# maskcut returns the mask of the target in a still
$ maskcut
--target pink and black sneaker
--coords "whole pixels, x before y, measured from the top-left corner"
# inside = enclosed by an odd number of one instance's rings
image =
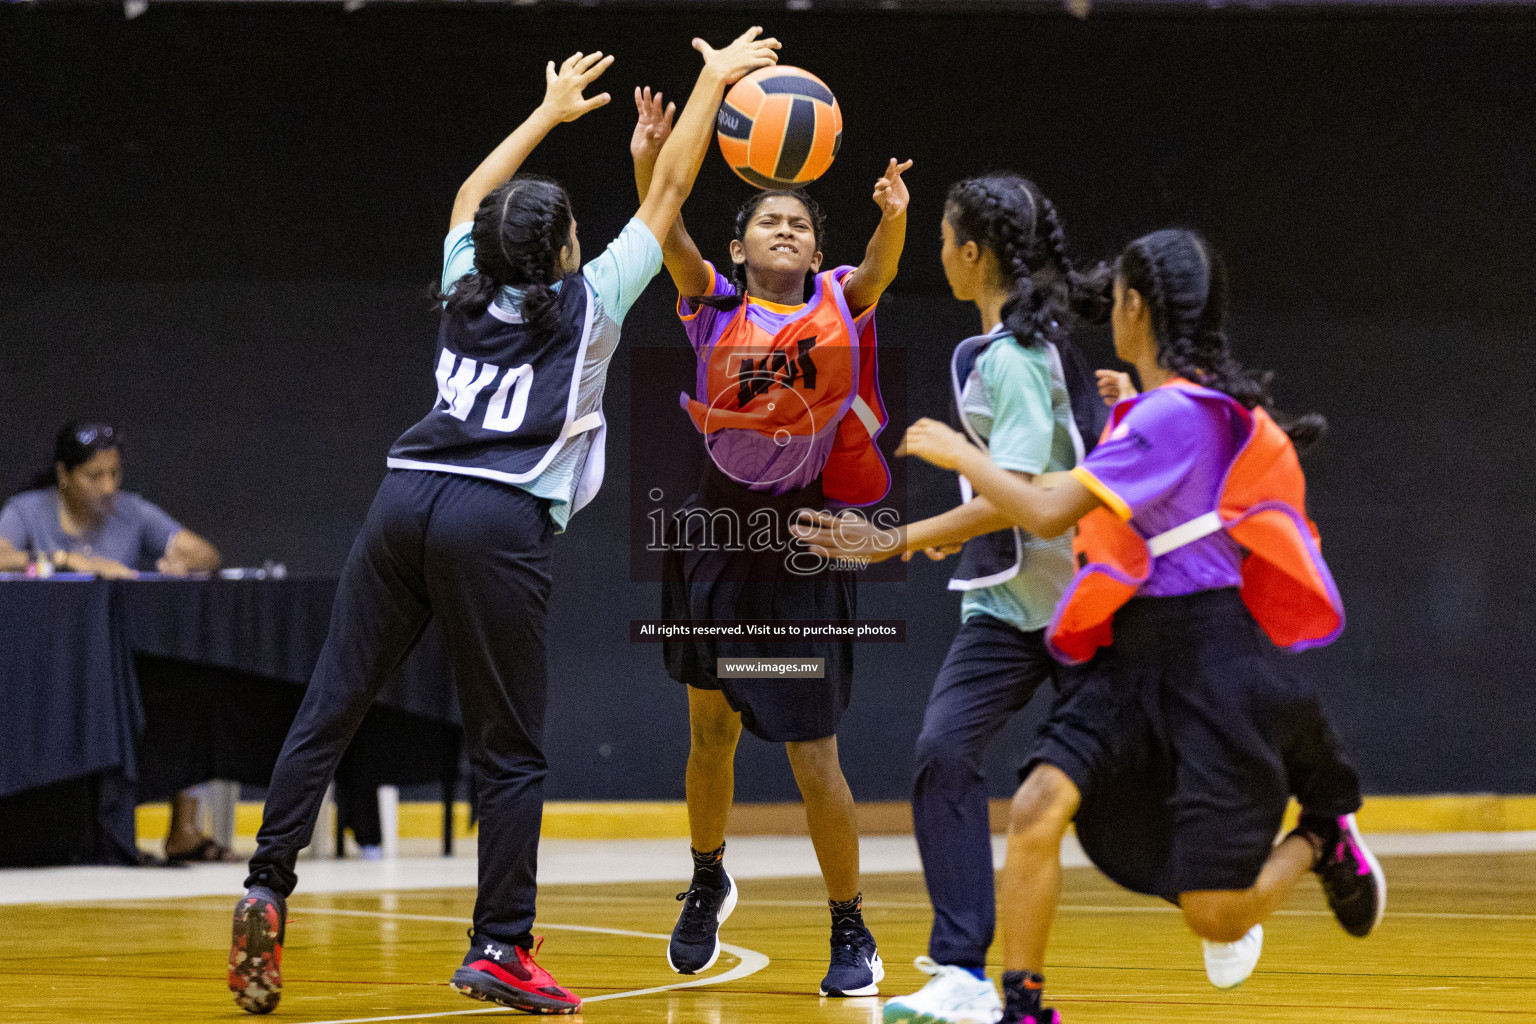
[[[1366,937],[1374,931],[1384,916],[1386,900],[1386,881],[1380,864],[1361,839],[1353,813],[1335,818],[1319,815],[1304,814],[1294,833],[1307,838],[1317,852],[1313,870],[1319,877],[1330,908],[1345,931],[1356,937]]]
[[[457,991],[472,998],[527,1012],[546,1014],[571,1014],[579,1011],[581,1000],[556,982],[550,974],[535,962],[534,956],[543,940],[539,937],[531,951],[518,945],[500,943],[472,934],[472,945],[461,967],[453,974],[450,984]]]
[[[270,889],[259,886],[250,888],[237,904],[234,915],[232,941],[228,965],[228,985],[238,1005],[249,1013],[262,1014],[270,1012],[277,1006],[281,996],[281,961],[286,919],[285,901]]]

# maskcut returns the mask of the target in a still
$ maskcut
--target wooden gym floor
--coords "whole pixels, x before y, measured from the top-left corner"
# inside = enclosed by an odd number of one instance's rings
[[[1265,956],[1253,978],[1229,994],[1216,991],[1205,981],[1198,942],[1162,904],[1126,894],[1089,869],[1068,869],[1051,955],[1047,992],[1068,1023],[1325,1021],[1329,1024],[1536,1022],[1536,853],[1383,858],[1390,885],[1389,913],[1380,933],[1368,940],[1349,939],[1333,923],[1315,886],[1307,883],[1267,928]],[[542,963],[589,1002],[578,1019],[593,1022],[664,1021],[670,1024],[876,1023],[880,1019],[879,999],[824,1001],[814,994],[826,964],[827,917],[819,879],[755,879],[742,884],[742,902],[721,935],[734,949],[691,989],[666,967],[663,944],[677,913],[676,883],[546,887],[541,894]],[[223,970],[233,898],[0,906],[0,1021],[10,1024],[249,1021],[224,990]],[[291,903],[283,1001],[272,1021],[317,1022],[455,1019],[461,1016],[521,1017],[461,998],[444,983],[462,956],[473,892],[456,890],[303,895]],[[920,876],[874,875],[866,878],[866,914],[887,963],[886,996],[913,991],[924,980],[910,963],[925,947],[930,914]]]

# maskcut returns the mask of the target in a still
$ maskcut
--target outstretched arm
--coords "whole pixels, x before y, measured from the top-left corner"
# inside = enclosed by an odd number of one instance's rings
[[[916,552],[933,549],[951,552],[971,538],[1010,527],[1014,524],[986,498],[980,496],[944,513],[900,527],[880,528],[862,519],[840,518],[824,511],[807,516],[791,526],[791,531],[806,544],[827,557],[867,558],[872,561],[880,561],[898,554],[906,559]]]
[[[572,121],[609,102],[609,93],[604,93],[585,99],[581,93],[612,64],[614,58],[598,52],[585,55],[579,52],[567,58],[557,70],[553,61],[548,62],[546,70],[546,93],[543,101],[527,119],[492,151],[461,185],[454,202],[450,219],[450,228],[471,220],[484,197],[511,178],[556,124]]]
[[[905,547],[908,554],[931,548],[949,548],[961,545],[972,538],[1014,526],[1013,522],[984,496],[978,494],[975,498],[941,514],[911,524],[907,531]],[[1033,478],[1025,474],[1014,473],[1026,481]]]
[[[953,469],[965,475],[977,493],[984,496],[1013,523],[1042,538],[1059,536],[1089,512],[1101,505],[1100,499],[1068,472],[1045,473],[1030,481],[999,467],[962,435],[941,423],[927,418],[919,420],[909,428],[896,454],[900,456],[914,455],[942,468]]]
[[[674,130],[663,146],[657,159],[649,189],[636,215],[660,242],[665,241],[680,210],[691,189],[708,148],[715,117],[726,87],[753,70],[776,63],[780,43],[773,38],[759,39],[762,28],[754,26],[723,49],[716,50],[702,39],[694,38],[693,45],[704,57],[705,65]]]
[[[118,561],[104,557],[86,555],[76,552],[60,552],[55,552],[52,559],[55,567],[58,571],[89,573],[104,579],[134,579],[138,577],[137,571]]]
[[[876,183],[873,198],[881,210],[881,219],[867,247],[864,260],[844,282],[843,290],[850,309],[857,314],[873,306],[896,276],[905,241],[909,193],[901,175],[913,165],[911,159],[900,164],[892,157],[884,174]]]
[[[631,139],[631,150],[639,199],[643,204],[649,192],[657,159],[672,129],[675,104],[667,104],[664,110],[662,93],[637,87],[635,96],[638,115],[636,127]],[[708,294],[713,283],[711,270],[686,229],[680,211],[662,243],[664,263],[680,295],[690,297]]]

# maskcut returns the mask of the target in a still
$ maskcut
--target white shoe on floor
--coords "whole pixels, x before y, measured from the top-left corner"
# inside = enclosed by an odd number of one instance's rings
[[[924,955],[913,962],[919,970],[933,977],[919,992],[889,1000],[884,1006],[883,1017],[885,1024],[922,1021],[926,1024],[997,1024],[1003,1016],[1003,1006],[992,981],[976,979],[966,968],[939,964]]]
[[[1263,925],[1256,925],[1238,941],[1227,943],[1203,941],[1204,960],[1209,981],[1219,989],[1230,989],[1245,981],[1253,972],[1261,956],[1263,943]]]

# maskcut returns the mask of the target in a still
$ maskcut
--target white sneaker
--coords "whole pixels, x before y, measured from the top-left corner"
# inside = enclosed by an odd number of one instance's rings
[[[913,962],[920,971],[933,977],[919,992],[888,1000],[883,1009],[883,1021],[887,1024],[919,1021],[929,1024],[997,1024],[1003,1016],[1003,1006],[992,982],[977,979],[964,968],[937,963],[924,955]]]
[[[1219,989],[1230,989],[1242,983],[1252,974],[1260,958],[1263,944],[1263,925],[1256,925],[1238,941],[1227,943],[1203,941],[1204,960],[1209,981]]]

